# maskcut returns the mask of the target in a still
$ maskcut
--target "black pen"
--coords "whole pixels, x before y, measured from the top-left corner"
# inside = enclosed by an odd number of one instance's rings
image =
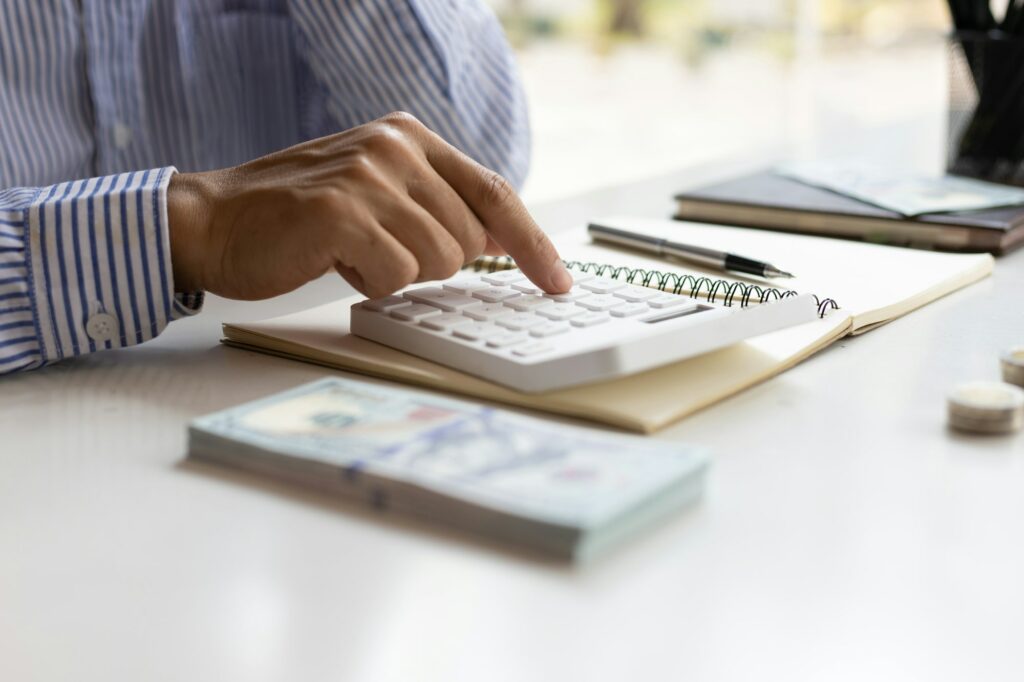
[[[604,242],[652,253],[662,257],[669,257],[715,269],[746,273],[768,278],[792,278],[793,275],[767,263],[724,252],[702,247],[680,243],[592,223],[588,225],[588,233],[595,241]]]

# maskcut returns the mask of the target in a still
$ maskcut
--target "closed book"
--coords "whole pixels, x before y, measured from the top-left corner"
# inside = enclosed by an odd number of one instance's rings
[[[1024,244],[1024,206],[1005,207],[971,211],[927,214],[911,218],[823,188],[812,186],[770,171],[764,171],[676,194],[676,218],[682,220],[857,239],[883,244],[929,248],[953,251],[1005,253]]]

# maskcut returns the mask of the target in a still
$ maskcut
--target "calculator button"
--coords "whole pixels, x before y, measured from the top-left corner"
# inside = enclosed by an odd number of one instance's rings
[[[524,280],[511,284],[512,288],[518,292],[526,294],[539,295],[544,293],[542,289],[538,287],[528,280]]]
[[[362,303],[362,307],[377,312],[385,312],[396,307],[408,305],[409,301],[399,296],[392,295],[380,298],[367,300]]]
[[[573,326],[578,327],[589,327],[606,322],[610,319],[606,314],[597,312],[588,312],[583,315],[574,318],[570,321]]]
[[[521,295],[519,293],[509,288],[492,286],[485,289],[480,289],[472,292],[472,296],[486,302],[498,302]]]
[[[529,330],[530,335],[536,337],[547,337],[557,335],[569,331],[569,325],[563,322],[547,322]]]
[[[559,302],[571,302],[591,295],[591,292],[581,289],[578,287],[573,287],[570,291],[562,294],[544,294],[545,298]]]
[[[509,308],[505,307],[500,303],[478,303],[478,304],[462,308],[461,311],[464,315],[479,321],[486,321],[493,320],[499,317],[512,314]]]
[[[457,325],[472,323],[472,320],[458,313],[444,313],[444,314],[433,316],[427,316],[418,323],[422,326],[439,331],[448,331]]]
[[[432,305],[447,311],[453,311],[468,305],[477,304],[477,300],[463,294],[445,290],[440,287],[426,287],[409,291],[404,293],[404,297],[412,301]]]
[[[453,292],[467,295],[477,290],[489,288],[489,284],[477,278],[463,278],[442,284],[444,289]]]
[[[454,336],[473,341],[484,339],[497,334],[503,333],[507,333],[506,330],[489,323],[473,323],[465,325],[460,325],[454,328],[452,332]]]
[[[650,311],[650,309],[645,303],[627,303],[610,310],[611,316],[623,318],[645,313]]]
[[[481,276],[482,280],[493,285],[508,285],[526,279],[524,275],[518,270],[507,270],[486,274]]]
[[[513,330],[525,330],[547,322],[544,318],[528,313],[513,313],[495,320],[495,323],[503,327]]]
[[[486,342],[487,346],[497,348],[501,348],[516,345],[528,340],[528,336],[522,332],[511,332],[492,335],[487,337]]]
[[[566,320],[584,314],[585,310],[571,303],[551,303],[553,304],[535,309],[537,315],[553,320]]]
[[[608,279],[597,278],[580,284],[581,288],[596,294],[607,294],[625,287],[624,283]]]
[[[548,344],[539,342],[535,342],[527,345],[517,347],[513,349],[512,354],[523,357],[527,357],[545,353],[552,351],[554,348]]]
[[[660,309],[674,307],[686,304],[692,306],[697,306],[696,302],[689,298],[683,296],[671,294],[662,294],[654,298],[648,300],[647,303],[651,307]]]
[[[594,295],[581,299],[576,302],[577,305],[592,311],[605,311],[619,306],[623,304],[623,300],[611,295]]]
[[[441,310],[433,306],[419,303],[415,303],[407,306],[395,308],[390,311],[391,316],[401,320],[412,321],[417,321],[428,316],[441,314]]]
[[[628,287],[615,291],[613,295],[630,302],[634,302],[645,301],[661,295],[659,291],[654,289],[638,286],[628,286]]]
[[[551,304],[551,300],[542,296],[524,295],[505,301],[503,305],[518,311],[530,311],[542,306],[546,306]]]
[[[582,283],[594,279],[595,275],[591,273],[574,270],[570,273],[573,279],[574,284],[578,285]]]

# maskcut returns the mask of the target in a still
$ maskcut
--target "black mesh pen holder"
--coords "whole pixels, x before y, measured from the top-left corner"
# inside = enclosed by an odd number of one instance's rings
[[[997,32],[956,32],[950,37],[949,126],[947,168],[950,173],[1001,183],[1024,186],[1024,38]]]

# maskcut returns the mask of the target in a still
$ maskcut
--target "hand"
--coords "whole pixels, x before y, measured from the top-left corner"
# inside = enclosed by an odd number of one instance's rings
[[[443,141],[410,115],[397,113],[342,133],[304,143],[233,168],[173,176],[167,191],[174,284],[178,291],[206,290],[225,297],[252,300],[283,294],[334,269],[362,294],[372,297],[387,295],[413,282],[446,278],[483,253],[511,255],[528,278],[549,293],[562,293],[573,284],[556,251],[507,182]]]

